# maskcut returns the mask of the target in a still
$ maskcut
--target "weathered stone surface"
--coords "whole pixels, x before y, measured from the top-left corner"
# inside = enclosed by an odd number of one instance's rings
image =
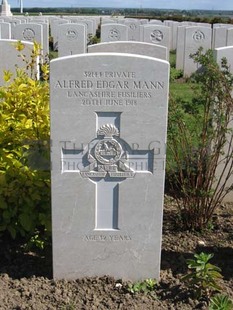
[[[161,245],[163,199],[164,187],[164,175],[169,70],[168,62],[148,57],[115,53],[98,53],[65,57],[51,61],[51,86],[52,196],[53,260],[54,278],[74,279],[85,276],[109,275],[119,278],[135,280],[150,278],[159,278]]]

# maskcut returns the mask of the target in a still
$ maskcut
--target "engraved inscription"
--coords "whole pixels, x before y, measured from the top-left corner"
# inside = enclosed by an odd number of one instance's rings
[[[67,98],[76,98],[81,100],[77,101],[83,106],[129,106],[133,107],[141,103],[139,99],[148,99],[152,98],[152,91],[163,91],[165,86],[163,81],[142,80],[138,79],[135,72],[109,71],[102,71],[98,72],[90,71],[85,71],[83,74],[83,79],[77,80],[59,80],[55,82],[54,88],[67,90]]]
[[[108,38],[113,41],[117,41],[120,40],[120,36],[121,38],[120,34],[119,30],[118,30],[115,28],[114,28],[110,30],[109,33]]]
[[[104,242],[109,241],[114,242],[131,241],[132,239],[132,237],[128,235],[85,235],[83,238],[84,241],[100,242]]]
[[[97,72],[89,71],[85,71],[84,74],[85,77],[92,78],[119,78],[132,79],[136,78],[136,73],[134,72],[125,72],[111,71],[107,71],[101,72],[103,71]]]
[[[23,34],[23,38],[28,41],[32,41],[35,37],[35,33],[33,29],[29,28],[25,28],[27,29],[24,29]]]
[[[132,24],[134,23],[130,24],[129,26],[131,30],[135,30],[137,28],[136,24]]]
[[[198,30],[199,31],[195,31],[193,35],[193,39],[198,42],[201,41],[202,41],[206,38],[205,37],[204,33]]]
[[[164,37],[164,36],[162,32],[163,31],[158,30],[154,30],[151,34],[150,37],[152,42],[154,43],[158,43],[162,41]]]
[[[66,36],[68,40],[76,40],[78,37],[78,32],[76,30],[72,29],[68,29],[66,33]]]

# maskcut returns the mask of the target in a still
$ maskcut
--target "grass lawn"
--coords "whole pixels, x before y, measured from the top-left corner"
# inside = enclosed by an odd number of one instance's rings
[[[194,96],[194,92],[193,88],[194,84],[190,83],[179,83],[176,81],[170,83],[170,92],[171,96],[178,99],[179,98],[183,101],[188,102],[186,103],[191,103]]]

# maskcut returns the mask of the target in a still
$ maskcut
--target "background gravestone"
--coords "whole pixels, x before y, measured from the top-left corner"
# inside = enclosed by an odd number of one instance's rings
[[[193,61],[193,59],[189,56],[196,53],[200,47],[202,47],[204,52],[211,48],[211,38],[212,32],[211,28],[207,27],[190,26],[192,27],[186,27],[185,32],[184,54],[184,76],[189,76],[193,73],[195,72],[199,69],[199,65]]]
[[[36,42],[40,44],[42,54],[40,58],[40,62],[43,62],[44,56],[43,58],[44,53],[43,46],[43,25],[41,24],[28,23],[26,24],[21,24],[14,26],[11,28],[12,34],[12,38],[18,40],[28,41],[34,43],[32,42]],[[47,35],[47,39],[48,41],[48,37]]]
[[[184,54],[185,34],[186,26],[182,25],[184,26],[178,26],[177,31],[177,41],[176,58],[176,69],[183,70],[184,68]]]
[[[52,19],[50,23],[51,35],[53,39],[53,50],[56,51],[58,50],[58,39],[59,25],[64,24],[68,24],[69,22],[68,20],[62,19]]]
[[[213,49],[221,47],[227,46],[227,28],[225,27],[214,27],[213,32],[213,38],[212,47]]]
[[[148,43],[140,42],[133,42],[125,41],[121,42],[120,41],[116,42],[108,42],[90,45],[88,47],[88,53],[105,52],[113,52],[128,53],[142,55],[146,56],[153,57],[165,60],[168,60],[168,53],[166,47],[165,47],[158,45]]]
[[[35,20],[34,22],[38,24],[41,24],[43,28],[42,27],[43,37],[43,41],[42,46],[43,50],[42,48],[43,58],[45,60],[47,60],[49,55],[49,24],[43,21],[39,20]]]
[[[4,72],[9,70],[15,77],[16,73],[16,67],[19,68],[25,68],[25,70],[27,66],[27,62],[26,62],[18,55],[22,54],[25,55],[25,59],[28,61],[32,60],[31,59],[31,55],[33,50],[33,43],[29,42],[22,41],[23,45],[24,43],[25,48],[20,52],[16,49],[17,41],[18,40],[12,40],[2,39],[4,40],[0,40],[0,53],[1,57],[0,66],[0,85],[4,85],[6,83],[3,78]],[[37,80],[39,77],[38,59],[36,59],[36,63],[34,69],[36,76]],[[30,69],[27,70],[28,74],[30,75]]]
[[[227,136],[223,151],[225,153],[221,155],[219,163],[216,172],[216,176],[217,182],[222,175],[223,175],[223,179],[224,178],[228,175],[232,165],[232,159],[231,157],[229,161],[229,154],[227,158],[227,154],[228,150],[230,155],[232,151],[232,138],[233,120],[233,116],[231,116],[230,123],[229,121],[228,127],[230,130]],[[233,46],[228,46],[230,47],[225,47],[217,48],[214,50],[214,54],[216,61],[220,66],[223,58],[227,59],[227,64],[232,75],[233,73]],[[231,190],[224,198],[224,202],[232,202],[233,200],[233,191]],[[227,182],[225,183],[226,188],[232,187],[233,181],[233,175],[231,175]],[[224,179],[220,181],[220,185],[221,187],[224,183]],[[224,168],[227,159],[228,165]]]
[[[233,46],[233,28],[228,28],[227,31],[227,40],[226,45],[229,46]]]
[[[2,22],[1,24],[0,22],[0,29],[1,35],[1,39],[11,39],[11,25],[10,23],[6,23]]]
[[[86,27],[86,40],[88,44],[91,38],[92,37],[96,34],[96,30],[94,21],[89,19],[82,19],[84,20],[80,20],[79,23],[85,25]]]
[[[15,19],[11,18],[4,18],[5,22],[10,23],[12,28],[17,25],[21,24],[21,21],[17,19],[13,18]]]
[[[131,41],[140,41],[140,21],[138,20],[130,19],[126,19],[124,23],[127,27],[128,25],[128,40]]]
[[[166,26],[149,23],[140,27],[141,31],[141,41],[154,44],[160,45],[166,47],[168,50],[169,52],[170,48],[170,28]]]
[[[126,26],[121,24],[102,24],[101,27],[101,42],[121,41],[128,41],[128,29],[130,29]]]
[[[58,37],[58,56],[60,57],[72,55],[77,54],[86,53],[87,47],[87,40],[86,25],[82,24],[79,24],[72,23],[68,24],[63,24],[59,26]]]
[[[12,38],[17,40],[21,40],[33,42],[35,41],[40,44],[41,44],[43,50],[43,26],[40,24],[29,23],[27,24],[20,24],[13,27],[12,28]]]
[[[65,57],[51,61],[51,73],[50,80],[51,86],[52,192],[53,261],[54,278],[74,279],[85,276],[101,276],[105,275],[134,280],[150,278],[159,278],[161,246],[163,199],[164,191],[164,175],[169,70],[169,62],[149,57],[116,53],[97,53]]]
[[[170,48],[171,50],[175,50],[177,47],[177,29],[179,25],[179,22],[176,21],[166,20],[164,21],[164,25],[170,27]]]
[[[115,18],[109,18],[103,17],[102,20],[101,24],[103,25],[104,24],[109,24],[114,23],[112,24],[118,23],[118,20]]]

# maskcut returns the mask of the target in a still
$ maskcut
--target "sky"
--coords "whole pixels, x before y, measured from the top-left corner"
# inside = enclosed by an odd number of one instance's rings
[[[156,8],[190,10],[190,9],[225,10],[233,10],[233,0],[109,0],[48,0],[23,0],[23,6],[26,7],[101,7],[132,8]],[[13,7],[19,7],[19,0],[8,0],[8,3]]]

